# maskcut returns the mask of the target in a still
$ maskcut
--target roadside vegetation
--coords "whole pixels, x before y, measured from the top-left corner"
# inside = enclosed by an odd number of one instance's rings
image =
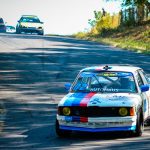
[[[89,19],[89,23],[91,26],[91,30],[87,32],[80,32],[74,35],[73,36],[77,38],[90,40],[100,42],[113,45],[113,46],[136,51],[148,54],[150,54],[150,2],[147,0],[122,0],[122,10],[117,14],[109,15],[111,14],[107,13],[103,8],[102,11],[94,11],[94,17],[93,19]],[[110,1],[112,0],[108,0],[106,1]]]

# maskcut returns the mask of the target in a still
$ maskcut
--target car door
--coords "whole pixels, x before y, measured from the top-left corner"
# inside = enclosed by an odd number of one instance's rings
[[[145,102],[144,100],[144,103],[145,107],[144,105],[145,109],[147,107],[148,111],[147,117],[148,116],[150,116],[150,88],[148,91],[144,92],[146,100]],[[144,85],[149,84],[149,81],[144,71],[142,70],[138,70],[139,75],[141,78]],[[146,106],[146,105],[147,105],[147,106]]]

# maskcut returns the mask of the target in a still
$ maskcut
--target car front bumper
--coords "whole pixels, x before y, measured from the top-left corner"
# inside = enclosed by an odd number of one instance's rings
[[[41,28],[20,28],[20,31],[23,32],[43,32],[43,29]]]
[[[81,119],[77,119],[77,116],[75,121],[72,117],[61,116],[57,115],[57,119],[59,123],[60,127],[60,129],[66,130],[77,131],[95,132],[101,132],[118,131],[134,131],[136,128],[136,116],[132,117],[102,117],[90,118],[86,119],[79,117]]]

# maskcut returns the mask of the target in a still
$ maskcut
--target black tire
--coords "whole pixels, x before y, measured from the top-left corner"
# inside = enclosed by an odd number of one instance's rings
[[[71,131],[65,130],[63,130],[59,128],[59,124],[58,120],[56,120],[55,127],[56,134],[60,137],[69,137],[71,135]]]
[[[38,33],[38,35],[44,35],[44,33]]]
[[[44,35],[44,31],[40,31],[39,30],[38,35]]]
[[[138,113],[137,117],[136,130],[134,132],[134,136],[139,137],[140,135],[141,137],[144,130],[144,124],[143,117],[142,113]]]
[[[21,32],[19,28],[16,29],[16,34],[21,34]]]

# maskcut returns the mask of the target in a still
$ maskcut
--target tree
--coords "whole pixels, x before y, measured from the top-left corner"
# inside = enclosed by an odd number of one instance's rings
[[[131,8],[132,10],[132,12],[136,12],[136,15],[134,17],[136,16],[136,18],[134,18],[137,23],[140,24],[144,21],[145,17],[147,20],[150,12],[150,0],[122,0],[122,9],[126,11],[129,11],[129,15],[132,15],[132,16],[128,16],[130,20],[132,17],[133,19],[133,15],[131,12]],[[105,0],[108,1],[118,1],[116,0]],[[129,8],[130,10],[128,10]],[[134,24],[134,21],[133,22]]]

